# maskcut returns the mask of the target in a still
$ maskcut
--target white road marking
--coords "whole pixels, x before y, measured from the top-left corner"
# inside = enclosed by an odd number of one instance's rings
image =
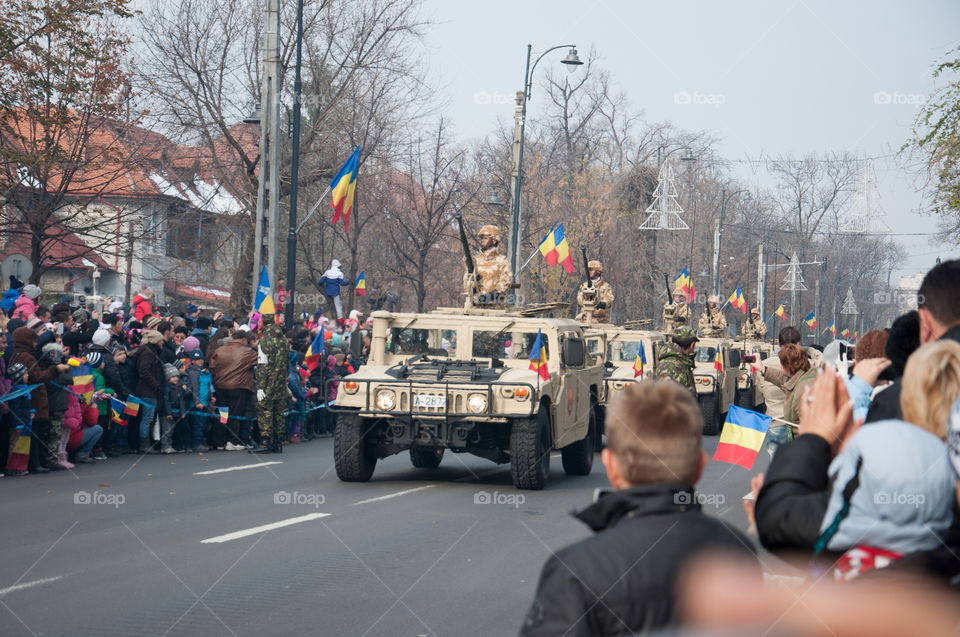
[[[202,540],[201,543],[222,543],[276,529],[330,516],[332,514],[326,513],[312,513],[307,515],[291,518],[277,522],[210,538]]]
[[[263,467],[273,465],[283,464],[283,461],[270,461],[259,463],[230,467],[200,472],[196,472],[192,475],[209,475],[255,468]]]
[[[405,495],[411,493],[420,491],[434,487],[435,485],[428,485],[420,487],[414,488],[394,493],[386,495],[363,500],[350,504],[354,506],[374,502],[381,501]]]
[[[61,576],[56,576],[37,580],[0,589],[0,598],[9,593],[42,585],[63,579],[65,576],[59,575]]]

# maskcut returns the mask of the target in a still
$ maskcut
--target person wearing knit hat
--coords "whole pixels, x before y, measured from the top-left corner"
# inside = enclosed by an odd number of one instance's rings
[[[148,329],[155,330],[160,323],[162,322],[162,318],[158,316],[152,315],[146,319],[144,326]]]
[[[39,287],[33,284],[29,284],[24,286],[21,292],[26,296],[31,299],[36,300],[40,295],[42,291]]]
[[[33,315],[38,311],[39,307],[37,300],[41,292],[40,288],[32,284],[24,286],[19,297],[15,300],[12,316],[24,320]]]
[[[143,329],[141,336],[141,342],[148,344],[154,344],[158,345],[162,343],[163,339],[162,335],[157,331],[153,329]]]
[[[43,346],[41,350],[43,356],[44,356],[55,362],[59,362],[62,356],[63,349],[61,344],[56,342],[51,342]]]
[[[164,387],[164,399],[161,404],[160,433],[161,453],[166,454],[175,453],[174,445],[175,439],[180,447],[186,450],[182,443],[182,433],[187,427],[187,420],[184,407],[187,407],[181,399],[180,378],[180,371],[175,364],[163,363],[163,373],[166,380]]]
[[[183,348],[185,352],[190,353],[196,350],[200,347],[200,342],[198,338],[192,335],[183,340]],[[202,351],[201,354],[202,357]]]
[[[91,368],[98,368],[102,362],[103,358],[101,353],[91,351],[86,354],[85,358],[87,362]]]
[[[101,328],[96,331],[93,336],[92,339],[93,344],[106,347],[109,344],[111,339],[111,335],[109,331]]]
[[[36,317],[31,317],[27,322],[27,327],[33,330],[38,333],[45,331],[46,327],[44,323],[40,319]]]

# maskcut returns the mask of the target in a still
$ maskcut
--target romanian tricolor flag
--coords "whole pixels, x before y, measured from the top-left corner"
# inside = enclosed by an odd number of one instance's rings
[[[844,339],[848,339],[850,337],[850,333],[849,329],[844,328],[846,329],[842,330],[841,335]]]
[[[772,420],[769,416],[731,404],[726,419],[722,432],[713,460],[739,465],[750,471],[763,444],[764,438]]]
[[[538,329],[538,334],[531,349],[529,369],[538,372],[539,376],[545,381],[549,379],[549,374],[547,366],[547,356],[546,347],[543,341],[542,331]]]
[[[853,340],[857,340],[858,338],[858,332],[856,331],[854,331],[852,337]]]
[[[643,367],[646,363],[645,349],[642,341],[639,345],[638,353],[633,366],[634,374],[634,379],[638,376],[642,377],[643,373]]]
[[[784,304],[780,304],[774,314],[782,320],[786,320],[786,316],[785,309],[783,305]]]
[[[138,398],[132,395],[128,395],[123,410],[122,414],[129,416],[137,416],[141,402]]]
[[[365,296],[365,271],[361,271],[355,283],[355,296]]]
[[[125,408],[125,402],[113,396],[110,397],[111,418],[113,422],[121,426],[125,426],[129,423],[122,418]]]
[[[688,303],[693,301],[695,297],[695,288],[687,268],[685,266],[681,273],[674,280],[674,289],[679,289],[683,291],[685,296],[685,299]]]
[[[76,368],[77,367],[84,363],[84,359],[77,357],[70,357],[67,362],[69,366]]]
[[[718,348],[715,355],[714,360],[714,368],[718,371],[723,371],[723,365],[721,353],[720,349]]]
[[[826,330],[831,332],[832,336],[835,337],[837,331],[835,325],[835,321],[833,320],[832,319]]]
[[[728,302],[743,313],[746,314],[747,310],[747,305],[742,293],[742,289],[739,285],[733,294],[729,297]]]
[[[360,147],[357,146],[346,162],[330,182],[332,197],[330,206],[336,209],[331,223],[336,224],[343,215],[345,231],[349,230],[349,220],[353,205],[358,168]]]
[[[544,237],[539,246],[539,250],[546,260],[549,266],[553,266],[559,264],[563,266],[567,273],[573,274],[575,269],[569,247],[564,234],[562,222],[560,222]]]
[[[228,423],[229,415],[229,407],[218,407],[219,418],[219,422],[225,425]]]
[[[263,264],[254,303],[254,310],[260,314],[275,314],[276,310],[273,300],[270,294],[271,288],[266,265]]]
[[[83,362],[74,367],[72,375],[72,383],[74,392],[82,397],[88,405],[92,402],[92,398],[95,390],[92,371],[88,363]]]
[[[818,324],[818,322],[813,311],[811,311],[804,320],[804,321],[809,327],[812,330],[816,328]]]
[[[321,355],[324,350],[324,331],[322,326],[321,326],[315,338],[306,352],[304,360],[309,370],[312,371],[318,366]]]

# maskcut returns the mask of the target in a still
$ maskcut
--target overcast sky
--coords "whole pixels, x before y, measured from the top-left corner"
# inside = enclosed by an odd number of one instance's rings
[[[428,30],[427,56],[450,107],[445,111],[462,137],[483,137],[497,127],[497,118],[512,121],[512,97],[522,86],[526,45],[533,44],[535,53],[558,44],[576,43],[583,58],[593,45],[633,107],[644,110],[649,121],[670,121],[687,130],[710,130],[720,137],[719,151],[728,159],[743,160],[775,155],[845,150],[861,156],[884,156],[896,151],[909,136],[919,102],[933,90],[932,65],[960,42],[960,1],[942,0],[832,2],[828,0],[643,2],[607,0],[489,1],[426,0],[425,14],[438,23]],[[935,220],[916,214],[921,202],[914,177],[888,159],[875,164],[885,223],[897,234],[935,231]],[[936,257],[960,257],[960,250],[936,245],[924,236],[901,236],[901,241],[912,256],[899,273],[908,274],[928,269]],[[566,51],[548,54],[537,69],[535,81],[542,82],[547,65],[558,65]],[[770,183],[743,163],[735,175],[748,183]],[[535,86],[527,116],[537,117],[542,104]]]

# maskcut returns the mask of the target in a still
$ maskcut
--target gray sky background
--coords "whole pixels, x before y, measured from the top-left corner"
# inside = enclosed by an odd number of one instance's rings
[[[449,108],[444,109],[461,137],[484,137],[496,128],[498,119],[512,121],[512,95],[522,87],[526,44],[532,43],[535,53],[558,44],[576,43],[583,58],[592,45],[633,108],[644,110],[649,121],[669,121],[686,130],[709,129],[720,137],[719,151],[728,159],[741,160],[777,155],[846,150],[861,156],[891,155],[910,135],[919,102],[935,88],[931,73],[933,64],[959,43],[960,3],[953,0],[831,2],[827,0],[638,2],[609,0],[493,1],[426,0],[424,15],[438,23],[428,31],[426,55]],[[891,160],[875,161],[881,207],[894,234],[935,231],[935,219],[916,213],[921,204],[917,177]],[[935,244],[925,236],[902,236],[901,241],[911,255],[898,274],[911,274],[927,270],[937,257],[960,257],[960,250]],[[753,170],[745,162],[735,167],[735,175],[749,184],[769,184],[763,169]],[[542,82],[547,65],[558,65],[566,51],[551,52],[537,67],[535,82]],[[536,118],[544,102],[535,85],[527,116]],[[476,103],[476,93],[491,94],[491,104]],[[677,104],[676,93],[689,93],[691,104]]]

